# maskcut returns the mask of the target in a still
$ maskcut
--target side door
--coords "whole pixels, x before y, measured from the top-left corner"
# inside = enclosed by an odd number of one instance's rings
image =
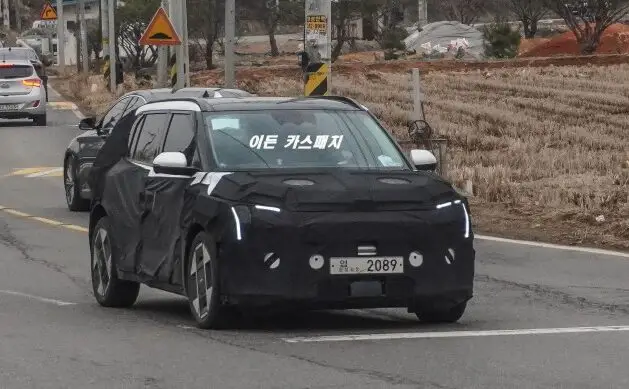
[[[134,127],[130,132],[127,155],[108,172],[110,177],[106,190],[108,194],[107,198],[115,199],[105,208],[116,213],[114,228],[119,231],[118,241],[121,248],[121,260],[118,266],[120,270],[137,276],[140,272],[144,242],[142,228],[151,200],[144,197],[144,192],[145,181],[151,170],[153,160],[161,148],[166,121],[170,114],[157,112],[148,112],[139,116]]]
[[[152,277],[157,281],[173,284],[173,273],[175,269],[180,270],[181,265],[182,223],[182,217],[185,217],[186,191],[194,177],[164,174],[157,174],[152,170],[145,179],[145,198],[151,200],[146,202],[147,207],[142,227],[143,248],[141,262],[141,269],[143,273]],[[196,117],[193,112],[176,112],[169,117],[163,145],[160,152],[181,152],[186,156],[189,166],[201,167],[199,155],[196,146]]]

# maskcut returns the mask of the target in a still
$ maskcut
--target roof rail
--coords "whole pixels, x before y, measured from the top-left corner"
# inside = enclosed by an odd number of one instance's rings
[[[334,95],[329,95],[325,96],[309,96],[306,98],[313,99],[323,99],[342,102],[350,104],[357,108],[361,110],[366,110],[365,106],[360,103],[356,100],[352,98],[344,96]]]

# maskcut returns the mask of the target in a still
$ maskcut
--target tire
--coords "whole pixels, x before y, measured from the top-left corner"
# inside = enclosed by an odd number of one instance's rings
[[[454,323],[460,320],[465,312],[467,305],[467,301],[456,305],[443,305],[427,307],[417,307],[415,310],[415,314],[420,321],[430,323]]]
[[[135,302],[139,294],[140,284],[135,282],[119,280],[117,274],[117,266],[116,264],[118,256],[112,243],[113,236],[110,234],[111,229],[108,217],[105,216],[99,220],[93,232],[91,246],[91,273],[93,293],[97,301],[102,307],[125,308],[132,306]]]
[[[90,210],[90,200],[81,198],[80,190],[80,186],[77,180],[76,176],[75,159],[69,155],[64,162],[64,171],[63,175],[65,196],[68,209],[74,212],[84,212]]]
[[[219,268],[217,258],[216,244],[209,234],[200,231],[192,242],[186,262],[186,290],[191,312],[199,329],[219,329],[226,328],[232,317],[227,307],[222,306],[220,298]]]
[[[45,114],[43,115],[39,115],[34,117],[33,122],[36,126],[46,126],[47,124],[47,115]]]

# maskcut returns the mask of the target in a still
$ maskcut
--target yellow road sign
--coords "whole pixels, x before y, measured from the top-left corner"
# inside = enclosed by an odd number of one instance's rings
[[[46,2],[41,12],[40,17],[41,20],[57,20],[57,14],[55,10],[49,2]]]
[[[142,45],[148,45],[169,46],[181,44],[181,41],[177,33],[164,8],[160,7],[155,14],[141,38],[139,42]]]
[[[328,87],[328,83],[329,67],[327,63],[309,64],[308,75],[306,80],[304,92],[305,96],[327,96],[329,93]]]

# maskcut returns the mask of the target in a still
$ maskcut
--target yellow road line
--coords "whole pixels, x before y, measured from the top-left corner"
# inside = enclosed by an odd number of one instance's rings
[[[90,231],[88,228],[77,225],[69,224],[59,221],[47,218],[30,215],[30,214],[0,205],[0,211],[10,214],[14,216],[26,219],[37,221],[41,223],[56,227],[60,227],[75,231],[86,233]]]
[[[89,232],[89,229],[81,226],[73,225],[69,224],[65,224],[60,227],[63,227],[67,229],[73,230],[81,232]]]
[[[30,167],[32,168],[27,168],[17,169],[10,173],[5,175],[4,177],[14,176],[27,175],[33,174],[41,172],[48,170],[54,169],[54,167]]]
[[[15,216],[27,218],[31,217],[31,215],[12,209],[4,209],[3,211],[7,213],[11,214]]]
[[[30,219],[34,220],[47,224],[55,226],[59,226],[64,224],[64,223],[54,220],[41,217],[33,217]]]

